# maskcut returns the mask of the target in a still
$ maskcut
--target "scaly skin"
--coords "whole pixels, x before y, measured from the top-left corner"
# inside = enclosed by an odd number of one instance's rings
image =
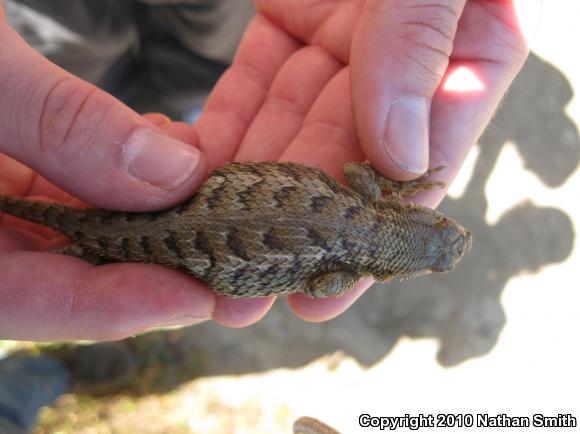
[[[441,184],[421,179],[407,182],[394,182],[382,176],[366,163],[348,163],[343,170],[349,188],[341,185],[322,171],[294,163],[261,162],[257,163],[230,163],[212,173],[196,195],[174,208],[154,213],[127,213],[93,209],[79,209],[58,205],[0,196],[0,211],[56,229],[70,237],[71,245],[62,252],[97,263],[116,262],[152,262],[183,270],[206,282],[218,293],[236,297],[266,296],[303,292],[312,297],[338,296],[350,289],[361,277],[370,276],[382,281],[395,277],[404,278],[428,273],[450,271],[471,247],[472,235],[456,222],[431,209],[402,202],[399,193],[411,194],[419,190],[438,188]]]
[[[293,427],[293,434],[340,434],[339,432],[322,422],[314,418],[306,416],[302,416],[294,422]]]

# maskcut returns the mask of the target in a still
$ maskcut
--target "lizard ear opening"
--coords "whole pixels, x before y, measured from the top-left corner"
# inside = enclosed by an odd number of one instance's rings
[[[414,221],[418,222],[430,227],[438,227],[445,221],[445,217],[440,213],[430,208],[415,204],[411,205],[413,206],[408,207],[409,214]]]
[[[400,281],[405,281],[412,278],[430,274],[432,273],[432,270],[428,269],[423,269],[412,272],[409,272],[409,273],[405,275],[400,277]]]

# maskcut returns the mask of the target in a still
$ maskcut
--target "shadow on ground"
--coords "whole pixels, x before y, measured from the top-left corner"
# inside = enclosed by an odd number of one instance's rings
[[[485,354],[493,348],[506,321],[500,298],[507,281],[518,273],[535,271],[546,265],[563,261],[571,252],[575,236],[570,218],[560,209],[539,207],[530,202],[523,202],[511,209],[493,226],[483,221],[488,205],[484,188],[502,148],[508,140],[516,146],[527,168],[532,171],[549,187],[559,187],[577,168],[580,156],[580,142],[577,129],[563,110],[572,97],[572,90],[564,75],[532,54],[491,126],[480,142],[480,151],[473,175],[464,195],[458,200],[447,199],[441,206],[442,211],[462,222],[475,234],[474,248],[453,273],[420,278],[401,283],[390,283],[372,289],[341,317],[322,324],[308,324],[294,317],[280,300],[266,318],[250,328],[231,330],[209,323],[178,331],[148,334],[128,341],[144,356],[144,374],[151,380],[136,393],[163,392],[197,375],[217,375],[256,372],[282,367],[299,367],[329,352],[342,351],[367,366],[373,365],[385,357],[402,336],[433,337],[441,341],[437,360],[447,367]],[[505,188],[517,188],[516,184]]]

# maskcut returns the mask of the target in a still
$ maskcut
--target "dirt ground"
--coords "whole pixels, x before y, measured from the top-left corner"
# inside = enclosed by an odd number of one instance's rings
[[[580,59],[571,41],[580,38],[580,6],[573,2],[563,0],[545,2],[541,21],[534,30],[531,42],[534,51],[440,210],[463,222],[475,235],[474,247],[455,272],[374,287],[341,317],[323,324],[308,324],[294,317],[281,299],[261,323],[236,331],[209,323],[180,330],[151,333],[131,339],[130,344],[140,353],[142,362],[140,378],[120,395],[98,398],[67,395],[43,412],[37,433],[289,433],[292,421],[303,413],[323,419],[345,433],[378,432],[378,428],[361,429],[358,415],[395,416],[430,414],[474,415],[504,413],[513,416],[552,415],[570,413],[579,418],[580,362],[577,333],[580,328],[580,294],[577,274],[580,263],[577,235],[580,218],[579,124],[580,120]],[[454,427],[444,432],[463,432],[467,429]]]

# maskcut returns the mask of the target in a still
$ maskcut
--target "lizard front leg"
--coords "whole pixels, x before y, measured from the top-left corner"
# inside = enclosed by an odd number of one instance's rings
[[[420,191],[432,191],[438,189],[445,188],[446,184],[441,181],[434,181],[426,179],[431,175],[444,169],[446,166],[440,166],[428,170],[420,177],[412,180],[404,181],[394,181],[377,172],[377,177],[380,188],[383,193],[389,192],[392,193],[397,193],[403,196],[408,196],[413,195]]]
[[[446,187],[446,184],[440,181],[431,181],[426,179],[432,174],[443,170],[445,166],[440,166],[429,170],[423,175],[417,179],[406,181],[397,181],[389,179],[380,173],[368,163],[354,162],[346,164],[343,169],[343,173],[350,188],[369,199],[376,200],[382,199],[383,194],[390,193],[396,193],[403,196],[412,195],[423,190],[433,190]]]
[[[353,287],[361,277],[357,273],[350,271],[334,271],[332,272],[327,272],[314,277],[306,286],[303,291],[308,296],[314,298],[336,297],[344,294]]]
[[[343,174],[349,187],[367,199],[374,201],[382,200],[382,192],[378,180],[378,173],[369,163],[351,162],[344,165],[343,170]]]

